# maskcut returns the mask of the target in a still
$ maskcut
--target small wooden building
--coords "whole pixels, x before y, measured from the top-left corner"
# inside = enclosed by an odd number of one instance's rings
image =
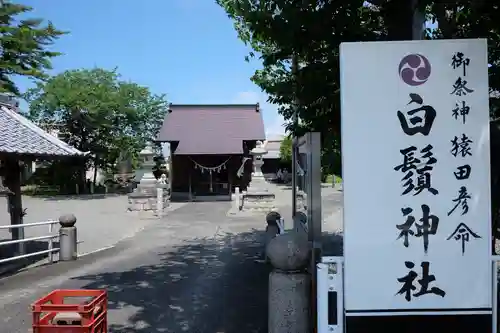
[[[21,187],[21,181],[22,165],[37,160],[50,160],[75,157],[79,158],[83,158],[85,154],[63,142],[56,137],[46,132],[20,114],[17,106],[8,104],[0,103],[0,192],[8,197],[8,205],[7,210],[10,214],[10,222],[14,225],[23,223],[24,210],[22,206]],[[23,233],[21,228],[15,228],[12,233],[12,238],[15,239],[23,238]]]
[[[172,200],[204,200],[215,199],[230,200],[235,187],[245,189],[249,182],[252,169],[251,161],[242,162],[250,157],[249,152],[255,145],[258,140],[265,141],[265,133],[262,115],[258,104],[248,105],[228,105],[170,105],[169,112],[166,116],[156,141],[170,143],[170,179]]]

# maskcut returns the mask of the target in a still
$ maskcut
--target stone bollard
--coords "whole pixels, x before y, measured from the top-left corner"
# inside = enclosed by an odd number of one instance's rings
[[[168,198],[169,184],[167,183],[167,179],[165,174],[162,174],[160,178],[157,182],[156,189],[156,214],[159,218],[163,217],[165,208],[169,207],[169,196]]]
[[[168,206],[168,198],[167,201],[168,195],[168,186],[165,182],[159,181],[156,186],[156,214],[159,218],[163,217],[165,210]]]
[[[273,267],[273,271],[269,274],[268,317],[268,333],[309,333],[310,296],[311,283],[310,276],[305,270],[308,265],[310,255],[309,244],[305,235],[294,231],[290,231],[271,240],[267,248],[267,255]]]
[[[163,214],[164,206],[164,202],[163,187],[159,184],[156,189],[157,195],[156,212],[158,217],[161,218]]]
[[[75,226],[76,221],[76,217],[72,214],[62,215],[59,219],[60,226],[59,235],[59,261],[69,261],[77,259],[77,229]]]

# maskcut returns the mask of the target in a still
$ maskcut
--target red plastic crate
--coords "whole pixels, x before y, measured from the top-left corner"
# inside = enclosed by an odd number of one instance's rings
[[[59,289],[53,291],[46,296],[40,299],[31,305],[33,319],[32,328],[34,333],[107,333],[107,311],[108,299],[106,290],[65,290]],[[87,298],[83,302],[81,298]],[[80,300],[75,300],[75,298],[80,298]]]

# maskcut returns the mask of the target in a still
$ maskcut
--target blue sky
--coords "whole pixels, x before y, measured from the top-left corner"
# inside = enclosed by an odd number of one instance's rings
[[[275,107],[266,103],[267,96],[248,79],[260,64],[243,61],[249,50],[238,38],[232,22],[214,0],[145,0],[141,1],[109,0],[20,0],[19,2],[33,7],[32,16],[51,20],[57,28],[71,32],[57,41],[52,48],[65,54],[53,60],[54,74],[68,69],[100,67],[110,69],[117,67],[123,78],[148,87],[155,93],[165,93],[169,102],[176,104],[221,103],[260,103],[267,132],[271,135],[283,133],[283,120],[277,113]],[[28,80],[20,79],[18,83],[23,91],[32,85]]]

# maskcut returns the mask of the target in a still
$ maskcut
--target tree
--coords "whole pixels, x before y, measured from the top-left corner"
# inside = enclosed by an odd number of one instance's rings
[[[411,38],[411,12],[407,5],[410,1],[395,0],[385,1],[379,6],[367,5],[365,1],[355,0],[336,0],[313,2],[286,0],[271,0],[267,1],[253,0],[216,0],[235,22],[235,27],[241,40],[253,49],[246,59],[255,58],[258,54],[263,66],[262,69],[257,70],[251,79],[264,91],[269,95],[269,102],[279,105],[279,111],[288,123],[288,129],[299,133],[305,130],[319,131],[324,135],[340,135],[339,60],[339,46],[341,42],[358,41],[369,41]],[[430,21],[439,23],[439,27],[426,33],[426,38],[473,38],[484,37],[489,39],[490,81],[491,90],[500,91],[499,61],[500,57],[500,26],[497,22],[500,17],[500,7],[493,2],[483,1],[464,1],[422,0],[419,4]],[[299,116],[301,125],[297,129],[292,122],[294,100],[299,102]],[[293,77],[290,68],[290,60],[294,55],[300,64],[297,76]],[[498,97],[491,102],[498,104]]]
[[[321,131],[324,148],[333,140],[340,140],[339,55],[340,42],[396,40],[411,39],[413,9],[409,0],[369,1],[380,3],[375,5],[359,0],[294,1],[290,0],[216,0],[233,20],[240,39],[252,48],[247,60],[258,57],[262,63],[262,68],[256,71],[251,80],[270,96],[269,102],[279,105],[279,111],[288,123],[288,129],[299,135],[306,130]],[[460,0],[456,1],[434,0],[419,0],[418,4],[420,11],[425,13],[427,20],[438,25],[434,30],[427,29],[425,37],[429,39],[476,38],[488,38],[490,101],[490,114],[493,119],[500,118],[500,7],[493,1]],[[292,56],[299,60],[300,66],[296,76],[291,76],[290,63]],[[500,218],[498,198],[493,198],[495,220]],[[293,121],[295,100],[298,104],[299,127]],[[492,164],[500,164],[499,157],[492,154]],[[497,173],[498,167],[492,169],[495,179],[500,179]],[[500,131],[495,125],[492,130]],[[495,185],[500,187],[500,181]]]
[[[292,136],[290,135],[286,135],[281,142],[280,147],[280,157],[281,161],[287,164],[291,164],[292,162]]]
[[[45,128],[56,128],[63,140],[81,151],[91,153],[92,159],[85,164],[80,166],[80,182],[84,181],[83,175],[91,163],[94,167],[108,170],[113,168],[120,155],[124,153],[136,159],[138,152],[144,147],[145,143],[155,137],[167,111],[168,106],[164,96],[152,94],[149,89],[130,82],[121,81],[117,70],[92,69],[70,70],[53,77],[44,83],[40,83],[26,94],[26,98],[30,105],[28,116],[31,120]]]
[[[363,1],[354,0],[324,1],[322,5],[316,7],[313,3],[288,0],[274,0],[263,2],[258,1],[221,0],[217,1],[234,21],[240,39],[251,46],[260,56],[264,68],[256,71],[251,80],[270,96],[269,102],[279,105],[279,111],[289,123],[287,128],[295,133],[301,132],[292,122],[294,100],[299,102],[299,116],[303,130],[318,130],[325,134],[332,130],[339,134],[339,114],[331,111],[339,108],[338,95],[339,91],[338,46],[341,41],[367,40],[376,39],[380,18],[368,7],[363,7]],[[299,65],[297,76],[293,77],[290,68],[290,63],[293,56],[298,59]],[[255,57],[254,51],[249,58]]]
[[[340,41],[373,40],[379,38],[381,22],[380,14],[371,7],[363,6],[364,1],[353,0],[321,1],[317,7],[311,3],[288,0],[274,0],[263,2],[256,1],[217,0],[235,22],[235,27],[241,40],[253,48],[246,60],[259,56],[264,68],[256,71],[251,80],[269,95],[269,102],[277,105],[279,113],[287,120],[287,130],[296,135],[301,135],[307,131],[320,131],[324,149],[334,149],[329,144],[340,139],[340,114],[338,52]],[[322,161],[324,170],[340,169],[333,166],[340,161],[333,159],[333,151],[323,153]],[[291,58],[296,57],[299,67],[295,76],[291,70]],[[296,102],[298,105],[298,123],[293,122]]]
[[[38,79],[47,79],[47,70],[51,69],[51,58],[58,56],[60,53],[47,50],[50,45],[62,35],[66,33],[58,30],[49,21],[46,26],[42,26],[43,19],[16,19],[19,15],[23,15],[33,10],[31,7],[20,4],[14,4],[7,0],[3,0],[0,7],[0,92],[5,93],[10,93],[16,95],[20,94],[19,89],[13,81],[13,77],[18,76],[23,76]]]

